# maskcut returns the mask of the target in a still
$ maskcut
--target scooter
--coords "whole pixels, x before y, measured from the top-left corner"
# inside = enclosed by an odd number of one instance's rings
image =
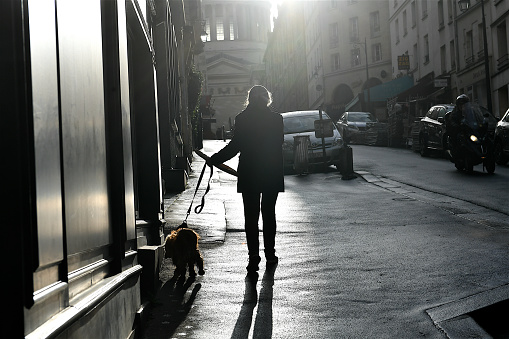
[[[450,161],[454,163],[456,168],[461,171],[463,170],[470,174],[473,170],[473,166],[483,163],[483,167],[489,174],[494,173],[495,169],[494,142],[488,131],[488,116],[483,114],[478,107],[474,107],[469,103],[465,103],[463,107],[463,117],[460,127],[460,131],[453,141],[452,136],[448,136],[448,147],[447,151]]]

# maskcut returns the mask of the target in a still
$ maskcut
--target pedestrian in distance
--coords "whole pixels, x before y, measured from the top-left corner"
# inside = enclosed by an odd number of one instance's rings
[[[249,261],[247,267],[248,275],[257,273],[261,259],[259,252],[259,232],[258,225],[260,210],[262,214],[264,250],[267,265],[275,265],[278,261],[275,251],[276,224],[275,207],[279,192],[284,192],[284,173],[282,147],[284,138],[283,125],[283,120],[280,114],[273,112],[269,107],[272,101],[271,93],[264,86],[256,85],[249,90],[247,97],[245,109],[235,117],[234,124],[235,128],[233,137],[227,145],[208,160],[208,165],[218,165],[230,159],[239,153],[237,191],[242,194],[245,223],[245,232],[248,249]]]

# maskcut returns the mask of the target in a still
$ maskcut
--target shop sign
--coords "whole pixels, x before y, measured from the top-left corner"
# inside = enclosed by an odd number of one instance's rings
[[[446,78],[438,78],[434,79],[434,87],[438,88],[447,87],[448,85],[448,79]]]
[[[402,56],[398,56],[398,70],[409,70],[410,68],[410,64],[409,55],[400,55]]]

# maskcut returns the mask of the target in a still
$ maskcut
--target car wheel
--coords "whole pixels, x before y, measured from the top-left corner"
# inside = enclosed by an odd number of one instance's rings
[[[423,157],[425,157],[429,155],[429,150],[427,146],[427,142],[425,137],[423,136],[422,136],[419,138],[420,154]]]
[[[495,143],[494,155],[496,163],[500,165],[505,165],[508,161],[509,159],[504,155],[503,151],[503,147],[501,142],[500,141]]]
[[[461,162],[457,161],[455,162],[455,166],[458,171],[462,171],[463,169],[463,164]]]

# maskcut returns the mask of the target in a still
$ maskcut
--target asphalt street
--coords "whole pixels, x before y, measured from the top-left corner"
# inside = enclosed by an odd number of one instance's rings
[[[276,250],[281,262],[273,269],[267,269],[262,258],[259,277],[255,280],[246,279],[247,250],[243,230],[242,198],[236,191],[236,179],[229,174],[215,169],[202,213],[189,215],[188,224],[201,235],[200,247],[205,260],[206,275],[184,281],[174,281],[172,277],[174,268],[169,260],[165,260],[160,276],[162,287],[150,308],[150,317],[143,338],[466,338],[494,338],[492,327],[478,325],[474,312],[509,298],[509,246],[509,228],[507,216],[467,202],[407,185],[360,170],[354,180],[341,180],[341,175],[331,167],[330,171],[303,176],[285,175],[285,192],[280,194],[277,205],[278,232],[276,239]],[[187,189],[183,193],[165,196],[165,233],[177,227],[184,219],[196,187],[197,179],[204,164],[200,158],[195,156]],[[211,155],[225,145],[223,141],[205,140],[202,152]],[[207,172],[192,206],[198,205],[205,188]],[[236,169],[236,158],[226,163]]]

